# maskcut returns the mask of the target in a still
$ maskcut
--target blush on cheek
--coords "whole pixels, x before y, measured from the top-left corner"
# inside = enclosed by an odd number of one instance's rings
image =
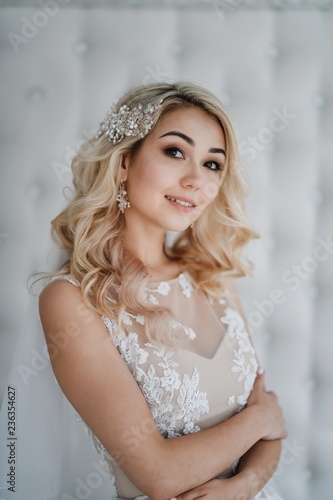
[[[166,165],[154,163],[147,163],[141,170],[141,174],[142,174],[141,178],[147,183],[152,184],[156,187],[160,187],[163,188],[168,186],[172,186],[176,183],[178,178],[172,170]]]
[[[216,197],[218,195],[219,187],[220,187],[218,183],[212,181],[208,181],[203,187],[202,192],[204,199],[204,201],[208,204],[212,202]]]

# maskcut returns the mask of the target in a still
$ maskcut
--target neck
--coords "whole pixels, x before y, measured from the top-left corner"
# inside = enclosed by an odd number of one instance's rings
[[[165,254],[164,249],[165,235],[166,231],[160,229],[157,231],[147,227],[144,228],[140,225],[132,224],[128,221],[126,225],[124,243],[126,247],[135,257],[141,261],[151,276],[153,280],[160,280],[171,279],[179,275],[181,271],[180,262],[173,260]]]
[[[125,232],[124,245],[131,251],[135,257],[139,259],[147,269],[152,269],[166,264],[170,259],[165,254],[164,250],[165,230],[154,231],[149,227],[144,228],[140,225],[132,224],[131,221],[127,221]]]

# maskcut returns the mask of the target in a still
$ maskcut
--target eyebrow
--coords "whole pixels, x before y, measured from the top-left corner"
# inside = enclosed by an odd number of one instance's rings
[[[186,135],[180,132],[176,131],[171,131],[166,133],[158,138],[162,138],[170,135],[173,136],[177,136],[185,141],[190,145],[195,147],[195,143],[193,139]],[[225,157],[226,155],[225,149],[213,147],[215,148],[210,148],[209,151],[211,153],[218,153],[223,154]]]

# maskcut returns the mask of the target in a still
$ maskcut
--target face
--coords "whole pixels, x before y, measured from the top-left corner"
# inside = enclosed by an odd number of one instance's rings
[[[145,139],[140,149],[133,158],[126,157],[122,174],[122,180],[127,181],[127,195],[132,206],[125,211],[126,222],[132,221],[136,224],[144,224],[146,228],[157,228],[161,230],[182,231],[199,218],[202,213],[215,198],[218,192],[225,161],[225,139],[223,131],[217,122],[205,112],[196,107],[173,110],[166,113],[162,118],[159,123]]]

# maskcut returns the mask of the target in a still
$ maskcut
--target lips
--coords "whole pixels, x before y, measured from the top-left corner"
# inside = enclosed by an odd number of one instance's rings
[[[182,198],[174,198],[170,196],[166,195],[166,198],[171,201],[177,203],[182,206],[190,208],[194,208],[196,206],[195,203],[189,200]]]

